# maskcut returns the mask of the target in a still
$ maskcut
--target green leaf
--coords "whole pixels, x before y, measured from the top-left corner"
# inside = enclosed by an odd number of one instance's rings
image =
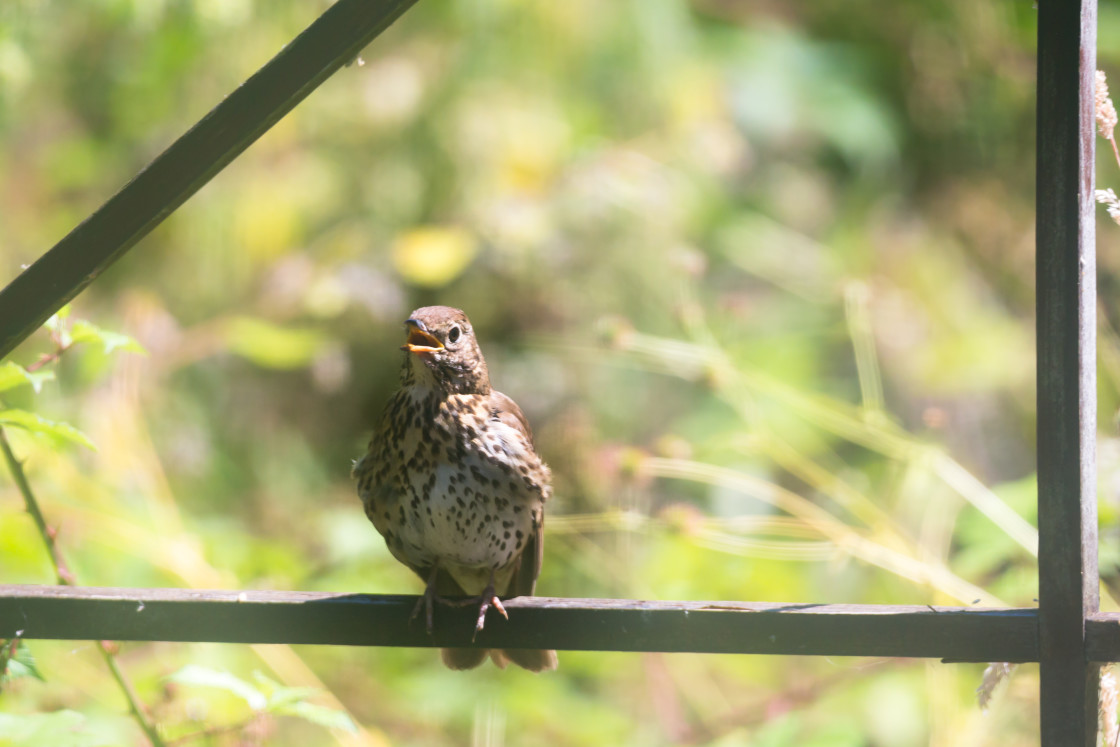
[[[107,355],[119,350],[141,354],[148,353],[136,340],[127,335],[105,330],[85,320],[78,320],[71,326],[70,335],[72,344],[81,343],[98,343],[102,345],[104,353]]]
[[[468,231],[460,227],[424,226],[406,232],[398,236],[392,247],[392,259],[397,270],[406,281],[427,288],[438,288],[446,285],[462,274],[478,253],[478,240]]]
[[[54,380],[55,376],[53,371],[48,370],[31,372],[10,361],[0,364],[0,392],[15,388],[24,385],[30,385],[36,393],[40,392],[44,382]]]
[[[291,716],[303,719],[330,729],[341,729],[352,733],[356,731],[354,723],[345,712],[307,702],[307,699],[321,693],[318,688],[304,687],[286,687],[268,677],[259,671],[254,671],[253,676],[262,691],[268,694],[267,711],[274,714]]]
[[[55,314],[50,317],[44,325],[45,326],[53,331],[57,331],[61,323],[70,316],[71,310],[71,306],[67,304],[58,310]]]
[[[321,693],[321,689],[309,687],[285,687],[281,686],[269,693],[268,710],[273,711],[281,708],[296,702],[304,701]]]
[[[258,365],[267,368],[289,370],[308,366],[329,340],[321,331],[309,328],[286,328],[260,319],[248,317],[237,317],[230,320],[224,328],[225,340],[230,350]]]
[[[268,698],[267,710],[273,711],[282,706],[307,699],[321,693],[321,689],[310,687],[286,687],[268,677],[259,671],[253,671],[254,679],[263,692],[267,694]]]
[[[355,724],[345,712],[327,707],[303,701],[298,701],[275,709],[273,713],[297,717],[329,729],[337,729],[353,733],[357,731]]]
[[[70,336],[65,324],[65,319],[69,317],[71,309],[69,305],[65,305],[57,312],[48,319],[44,327],[49,330],[59,346],[64,347],[68,346],[71,341]]]
[[[223,690],[241,698],[246,701],[252,710],[257,711],[264,709],[267,704],[267,697],[257,688],[232,674],[228,672],[214,670],[194,665],[189,665],[168,677],[169,680],[182,684],[210,687]]]
[[[70,442],[85,446],[93,450],[97,450],[90,439],[83,433],[67,423],[52,421],[30,412],[17,409],[0,410],[0,425],[4,425],[21,428],[35,434],[44,436],[60,445],[65,442]]]
[[[0,641],[0,684],[13,680],[30,677],[45,682],[45,679],[37,668],[34,657],[27,645],[22,642],[17,642],[14,657],[8,658],[11,653],[11,640]]]

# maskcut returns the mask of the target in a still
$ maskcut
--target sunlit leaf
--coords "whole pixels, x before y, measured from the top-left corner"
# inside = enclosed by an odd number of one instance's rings
[[[16,409],[0,410],[0,425],[17,427],[48,438],[58,444],[69,442],[78,444],[96,450],[93,442],[83,433],[69,424],[50,420],[28,411]]]
[[[260,671],[254,671],[253,676],[262,691],[268,694],[267,712],[297,717],[328,728],[355,732],[356,728],[349,716],[343,711],[307,702],[307,699],[321,693],[320,689],[308,687],[290,687],[284,686],[268,677]]]
[[[85,320],[78,320],[71,326],[70,335],[72,343],[96,343],[102,345],[104,353],[108,355],[118,350],[142,354],[146,354],[146,350],[134,339],[127,335],[105,330]]]
[[[268,700],[267,710],[274,711],[283,706],[307,699],[321,693],[321,689],[309,687],[286,687],[268,677],[259,671],[253,671],[253,678],[262,691],[267,694]]]
[[[54,380],[54,371],[47,370],[30,372],[11,361],[0,364],[0,392],[15,388],[24,385],[30,385],[36,393],[40,392],[44,382]]]
[[[227,323],[224,330],[226,343],[231,351],[265,368],[282,369],[295,369],[308,366],[330,340],[323,332],[309,328],[286,328],[260,319],[248,317],[236,317]]]
[[[463,229],[452,227],[422,227],[403,233],[394,243],[392,253],[394,265],[405,281],[424,287],[437,288],[448,284],[463,272],[477,254],[477,244],[473,236]]]
[[[266,695],[249,683],[228,672],[214,670],[195,665],[189,665],[169,676],[169,680],[182,684],[216,688],[230,693],[245,700],[254,711],[262,710],[268,704]]]
[[[269,694],[268,710],[277,710],[281,708],[297,702],[306,700],[317,695],[321,694],[321,690],[317,688],[297,687],[278,687]]]
[[[279,714],[297,717],[330,729],[337,729],[353,733],[357,731],[356,727],[349,715],[342,711],[304,701],[299,701],[276,708],[273,712]]]
[[[65,320],[69,317],[71,309],[69,305],[65,305],[44,323],[44,328],[50,331],[60,346],[65,347],[69,345],[71,341],[69,333],[66,327]]]

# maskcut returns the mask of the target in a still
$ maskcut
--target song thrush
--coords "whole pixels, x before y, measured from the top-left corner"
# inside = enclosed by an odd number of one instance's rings
[[[435,306],[416,309],[405,323],[407,334],[400,389],[390,398],[364,456],[353,468],[367,517],[383,537],[391,553],[427,583],[414,615],[424,608],[427,629],[432,630],[433,604],[479,604],[476,632],[483,628],[486,612],[492,606],[508,618],[498,596],[532,595],[542,562],[544,505],[550,495],[550,471],[535,452],[530,427],[514,400],[491,388],[487,367],[467,316],[456,308]],[[510,661],[534,672],[547,671],[557,667],[556,651],[524,649],[491,650],[459,648],[442,650],[442,661],[452,669],[469,669],[481,663],[488,654],[500,668]],[[448,596],[471,595],[468,600],[449,600]]]

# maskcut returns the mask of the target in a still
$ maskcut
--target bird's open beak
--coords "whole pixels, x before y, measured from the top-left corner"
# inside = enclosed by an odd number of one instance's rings
[[[405,322],[408,332],[406,343],[400,349],[413,353],[431,353],[443,349],[444,345],[434,336],[427,331],[423,322],[415,319],[410,319]]]

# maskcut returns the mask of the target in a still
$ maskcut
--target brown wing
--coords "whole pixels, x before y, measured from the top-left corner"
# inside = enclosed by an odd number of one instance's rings
[[[490,396],[492,415],[507,425],[519,431],[528,439],[529,443],[533,446],[533,435],[529,423],[520,408],[513,399],[498,391],[492,391]]]
[[[534,593],[536,581],[540,573],[543,561],[543,531],[544,511],[542,505],[540,522],[535,532],[529,538],[520,558],[520,564],[512,576],[509,588],[510,595],[530,596]],[[518,405],[509,396],[495,390],[491,392],[491,408],[493,416],[510,427],[522,433],[532,447],[533,437],[529,423]]]
[[[510,581],[508,595],[513,596],[533,596],[535,589],[535,585],[541,569],[543,560],[543,510],[540,524],[535,532],[530,536],[522,553],[519,565],[512,576]]]

